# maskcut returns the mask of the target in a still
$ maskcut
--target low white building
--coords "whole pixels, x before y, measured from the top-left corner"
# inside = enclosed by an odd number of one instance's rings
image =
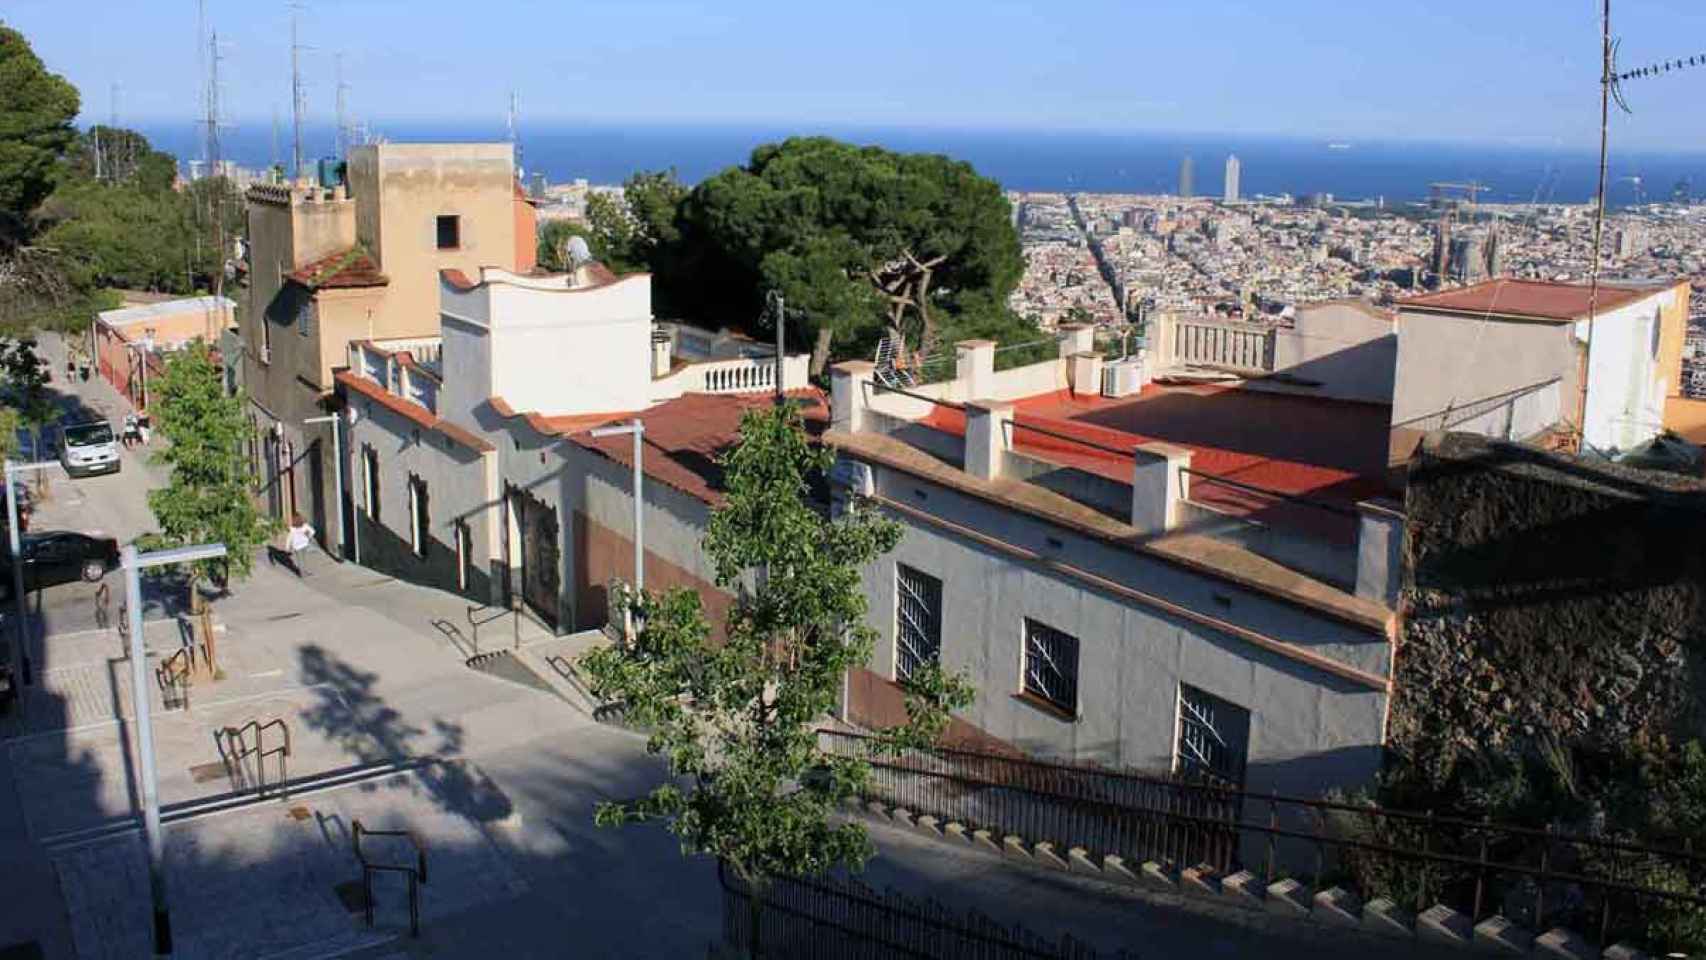
[[[363,564],[493,605],[520,608],[551,629],[604,626],[608,584],[633,581],[632,440],[628,437],[594,438],[593,428],[638,419],[644,426],[646,582],[649,588],[688,587],[700,592],[717,623],[728,597],[716,587],[698,546],[711,508],[718,498],[716,454],[733,440],[742,412],[772,399],[779,374],[785,389],[804,400],[820,426],[828,412],[805,390],[808,356],[791,354],[778,363],[772,349],[741,337],[653,322],[648,275],[617,276],[594,263],[568,275],[537,276],[486,268],[477,280],[451,269],[441,273],[441,337],[355,341],[337,381],[346,420],[346,471],[355,509],[354,550]]]
[[[960,743],[1117,767],[1200,774],[1257,789],[1314,795],[1326,786],[1366,784],[1379,768],[1389,693],[1402,514],[1383,501],[1385,408],[1239,389],[1147,387],[1124,397],[1103,397],[1100,358],[1089,352],[1089,330],[1069,329],[1057,360],[997,372],[990,342],[962,342],[954,381],[900,390],[883,387],[870,363],[843,363],[834,369],[833,421],[824,441],[836,449],[843,502],[880,510],[906,529],[900,546],[865,573],[872,625],[882,637],[872,663],[849,677],[844,705],[848,721],[879,728],[905,718],[899,679],[926,659],[969,674],[978,697],[949,734]],[[1312,441],[1309,428],[1333,435]]]

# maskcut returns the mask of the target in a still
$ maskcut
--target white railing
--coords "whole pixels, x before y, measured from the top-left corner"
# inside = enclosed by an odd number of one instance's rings
[[[441,337],[415,337],[411,338],[393,338],[370,341],[377,350],[390,354],[408,352],[417,363],[427,368],[436,374],[441,375],[442,341]]]
[[[1170,322],[1169,338],[1170,354],[1167,359],[1173,364],[1189,364],[1268,372],[1273,370],[1273,329],[1251,324],[1177,319]]]
[[[672,399],[686,393],[734,394],[772,391],[776,389],[776,362],[768,358],[749,358],[690,364],[671,374],[653,381],[652,396],[654,401]],[[801,389],[808,385],[809,355],[792,355],[783,358],[783,390]]]

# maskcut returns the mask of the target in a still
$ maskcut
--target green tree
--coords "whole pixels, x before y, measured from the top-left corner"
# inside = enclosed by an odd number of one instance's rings
[[[0,344],[0,374],[4,379],[8,406],[17,412],[20,424],[29,432],[33,457],[42,458],[41,437],[43,429],[59,420],[59,410],[49,386],[50,375],[48,362],[39,355],[34,337],[24,336]]]
[[[743,282],[731,291],[745,303],[711,303],[712,309],[757,311],[766,289],[779,289],[800,312],[813,343],[813,368],[820,373],[837,340],[862,348],[889,328],[898,328],[914,343],[933,350],[944,323],[956,320],[970,302],[1004,305],[1024,268],[1010,207],[999,186],[966,164],[940,155],[895,153],[878,147],[859,147],[827,138],[796,138],[755,148],[746,166],[730,168],[697,185],[682,206],[684,240],[700,241],[721,252],[727,262],[710,264],[720,270],[732,264]]]
[[[147,499],[160,529],[158,544],[168,547],[223,542],[229,551],[224,561],[203,561],[191,566],[189,586],[191,607],[199,606],[198,584],[223,566],[235,578],[246,578],[252,570],[254,552],[274,531],[274,524],[258,510],[250,495],[252,478],[246,450],[253,428],[244,414],[246,400],[241,394],[226,396],[221,371],[206,345],[198,342],[167,360],[163,374],[151,382],[151,416],[164,443],[151,459],[171,469],[168,485],[150,492]]]
[[[638,604],[642,626],[632,644],[591,652],[582,662],[599,694],[626,702],[629,720],[652,730],[647,749],[667,758],[672,778],[638,801],[601,804],[596,819],[604,826],[662,820],[677,835],[686,854],[714,854],[752,884],[777,875],[821,873],[836,866],[862,867],[873,849],[859,824],[833,824],[830,813],[866,780],[870,768],[863,760],[826,755],[818,746],[815,725],[834,708],[845,672],[868,661],[875,634],[866,624],[860,569],[897,544],[899,526],[862,507],[830,521],[807,500],[809,480],[829,465],[829,453],[812,446],[792,404],[746,413],[737,444],[721,458],[727,501],[712,514],[704,544],[720,586],[737,590],[721,641],[713,641],[695,593],[683,589],[642,597]],[[917,672],[907,685],[908,724],[887,733],[885,742],[896,749],[933,742],[945,728],[951,711],[969,705],[972,694],[964,679],[934,669]]]
[[[53,189],[56,164],[74,138],[72,123],[80,108],[78,91],[62,77],[48,71],[21,33],[0,24],[0,252],[5,252],[27,239],[29,218],[38,204]]]

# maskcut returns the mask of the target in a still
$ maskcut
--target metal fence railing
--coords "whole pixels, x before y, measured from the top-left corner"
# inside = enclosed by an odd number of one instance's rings
[[[1334,800],[1257,793],[1236,787],[953,749],[890,753],[876,737],[820,729],[820,743],[829,755],[866,758],[872,771],[862,798],[997,834],[1015,834],[1029,844],[1051,842],[1059,852],[1080,846],[1093,859],[1115,854],[1131,865],[1154,861],[1172,870],[1207,864],[1219,875],[1249,869],[1264,885],[1290,877],[1316,890],[1339,884],[1367,901],[1380,896],[1418,914],[1439,903],[1467,916],[1471,925],[1496,914],[1537,932],[1557,927],[1575,930],[1605,946],[1626,938],[1674,949],[1678,944],[1651,943],[1668,923],[1706,916],[1706,858],[1687,842],[1646,842]]]
[[[755,958],[802,958],[806,960],[972,960],[1097,960],[1102,954],[1068,934],[1053,941],[1016,924],[1004,925],[978,912],[955,912],[935,901],[910,898],[891,890],[881,893],[855,880],[832,877],[772,879],[758,892],[722,865],[718,869],[723,898],[723,954]],[[1132,960],[1132,955],[1122,950],[1110,960]]]

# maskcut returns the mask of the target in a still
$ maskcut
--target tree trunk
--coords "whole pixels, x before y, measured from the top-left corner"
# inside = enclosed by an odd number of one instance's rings
[[[833,337],[833,329],[826,325],[818,329],[813,349],[811,364],[811,375],[817,377],[822,375],[827,364],[831,342]]]
[[[927,268],[922,271],[916,285],[916,295],[917,307],[921,317],[921,328],[920,351],[926,354],[934,347],[935,325],[929,309],[927,297],[931,276],[931,270]]]

